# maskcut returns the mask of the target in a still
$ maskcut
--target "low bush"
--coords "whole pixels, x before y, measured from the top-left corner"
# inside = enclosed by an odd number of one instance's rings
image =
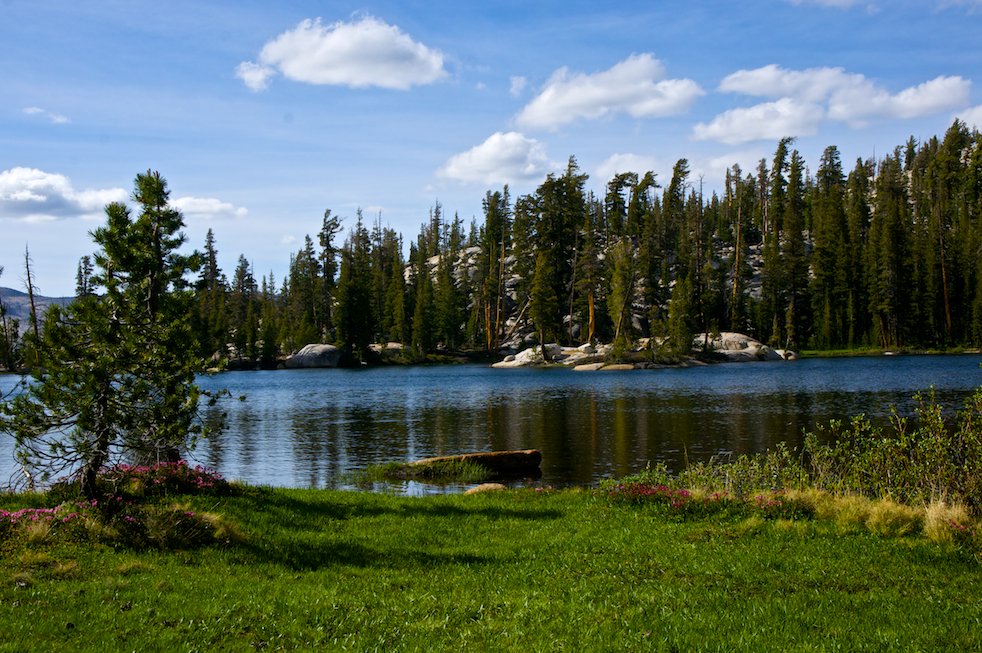
[[[977,516],[982,510],[982,421],[982,389],[975,392],[953,418],[946,418],[944,408],[936,402],[933,392],[917,396],[918,408],[912,419],[893,414],[890,429],[876,427],[864,416],[858,416],[846,423],[834,421],[805,438],[804,452],[811,484],[819,488],[840,493],[854,493],[873,498],[888,496],[908,505],[928,505],[940,497],[965,506]]]
[[[19,540],[35,545],[54,542],[100,543],[137,549],[172,549],[193,548],[216,543],[231,543],[243,541],[242,533],[235,524],[218,515],[196,512],[182,505],[172,505],[161,502],[166,496],[222,492],[228,492],[229,485],[214,471],[201,467],[189,467],[185,461],[145,466],[120,465],[106,470],[98,476],[97,485],[104,491],[101,498],[79,499],[77,486],[68,482],[57,484],[46,494],[34,497],[45,506],[0,511],[0,545]]]

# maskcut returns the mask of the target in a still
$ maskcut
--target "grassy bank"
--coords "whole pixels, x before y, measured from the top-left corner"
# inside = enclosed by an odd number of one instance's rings
[[[7,537],[0,562],[0,651],[105,650],[607,650],[982,650],[982,565],[962,548],[934,542],[919,533],[889,537],[806,512],[784,513],[747,507],[697,511],[677,510],[671,501],[641,500],[611,491],[514,491],[488,495],[409,498],[360,493],[248,488],[230,494],[170,496],[156,501],[200,514],[219,513],[238,526],[238,540],[185,551],[82,543],[66,537]],[[0,498],[0,506],[10,512],[37,499],[10,495]]]
[[[827,426],[829,438],[807,437],[800,453],[781,446],[763,454],[695,464],[675,475],[661,464],[590,490],[527,489],[485,494],[414,498],[362,493],[230,486],[209,470],[176,463],[107,469],[99,478],[99,499],[77,497],[69,485],[41,494],[0,494],[0,651],[95,650],[607,651],[841,651],[982,651],[982,397],[982,389],[952,413],[923,396],[915,415],[879,429],[861,417]]]

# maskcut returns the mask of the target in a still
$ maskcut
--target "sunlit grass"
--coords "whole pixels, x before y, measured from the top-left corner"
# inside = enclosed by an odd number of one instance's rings
[[[38,546],[7,541],[0,564],[0,651],[85,650],[667,650],[970,650],[982,647],[979,562],[951,543],[939,544],[925,534],[890,530],[888,538],[870,531],[865,522],[886,509],[815,491],[792,499],[815,506],[815,517],[795,517],[757,508],[755,497],[744,498],[746,509],[672,516],[651,503],[615,501],[601,492],[520,490],[473,496],[401,497],[363,493],[247,488],[227,496],[182,496],[180,506],[198,514],[215,514],[239,525],[244,539],[238,543],[183,550],[136,549],[48,540]],[[846,530],[835,520],[838,511],[864,515]],[[934,508],[940,521],[957,514]]]

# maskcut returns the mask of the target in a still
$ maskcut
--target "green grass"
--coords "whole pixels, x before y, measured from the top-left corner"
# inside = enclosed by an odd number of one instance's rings
[[[248,488],[231,494],[177,497],[194,511],[220,514],[238,524],[246,539],[239,545],[205,547],[189,551],[135,550],[61,540],[31,543],[15,538],[0,543],[0,651],[113,650],[597,651],[982,650],[982,567],[975,558],[917,535],[884,538],[863,529],[843,530],[834,520],[808,519],[793,521],[731,512],[690,516],[673,515],[658,504],[616,501],[603,494],[585,491],[538,492],[529,490],[480,495],[413,498],[327,491]],[[37,498],[0,495],[0,508],[14,510]]]

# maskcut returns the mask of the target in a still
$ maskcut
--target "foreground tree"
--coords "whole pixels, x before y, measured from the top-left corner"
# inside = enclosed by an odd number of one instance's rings
[[[91,233],[98,248],[93,286],[103,293],[80,297],[65,309],[53,307],[46,318],[38,343],[39,366],[33,371],[35,379],[20,396],[0,406],[0,429],[15,436],[18,460],[30,482],[65,475],[79,482],[85,495],[97,495],[96,476],[101,468],[118,460],[153,462],[176,459],[204,430],[197,416],[200,393],[193,376],[201,366],[189,319],[193,304],[184,276],[197,266],[197,256],[182,255],[177,251],[185,241],[182,214],[168,206],[167,182],[156,172],[137,175],[133,199],[141,208],[135,220],[122,202],[106,206],[107,224]]]

